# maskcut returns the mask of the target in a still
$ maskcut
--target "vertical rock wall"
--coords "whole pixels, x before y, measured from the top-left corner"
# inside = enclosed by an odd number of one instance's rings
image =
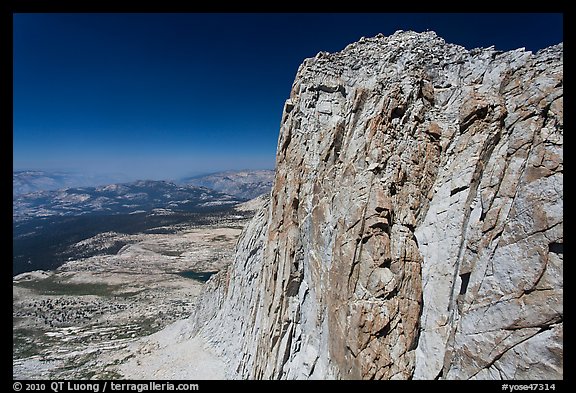
[[[470,51],[447,43],[433,33],[398,32],[389,37],[364,38],[336,54],[321,53],[301,65],[283,112],[277,155],[276,177],[269,202],[257,215],[240,239],[234,264],[208,282],[193,325],[229,363],[229,378],[471,379],[562,378],[563,144],[563,44],[533,54],[521,49],[504,53],[491,48]]]

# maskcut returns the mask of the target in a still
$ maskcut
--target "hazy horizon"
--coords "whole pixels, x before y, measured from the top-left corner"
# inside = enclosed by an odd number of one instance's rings
[[[76,170],[58,169],[49,170],[34,168],[30,168],[20,169],[14,168],[12,173],[33,172],[40,172],[49,175],[62,175],[87,179],[95,179],[95,186],[106,184],[121,183],[128,183],[136,181],[173,181],[178,182],[186,179],[206,176],[214,174],[230,172],[253,171],[274,171],[276,168],[243,168],[235,169],[209,170],[194,172],[189,172],[182,175],[170,177],[150,177],[130,176],[126,174],[118,172],[84,172]]]
[[[229,167],[207,168],[200,170],[177,171],[172,175],[168,174],[168,176],[163,172],[158,172],[156,177],[153,171],[148,173],[144,173],[133,175],[119,171],[86,170],[86,168],[77,169],[75,168],[48,167],[50,168],[30,167],[13,167],[13,173],[20,172],[43,172],[51,174],[61,173],[81,176],[104,177],[122,177],[133,180],[176,180],[190,177],[203,176],[218,173],[229,172],[275,170],[275,167]]]

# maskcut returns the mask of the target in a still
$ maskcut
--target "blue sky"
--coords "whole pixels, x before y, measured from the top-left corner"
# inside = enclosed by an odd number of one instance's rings
[[[562,41],[563,20],[561,14],[202,14],[14,14],[14,96],[13,137],[14,169],[66,170],[90,174],[122,173],[132,179],[176,179],[184,176],[221,170],[273,168],[282,109],[300,62],[320,51],[338,51],[363,36],[389,35],[398,30],[434,30],[447,41],[469,48],[495,46],[503,51],[523,47],[534,51]]]

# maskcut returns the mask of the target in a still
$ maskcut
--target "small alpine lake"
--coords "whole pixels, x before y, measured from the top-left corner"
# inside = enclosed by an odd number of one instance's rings
[[[211,276],[217,273],[217,271],[207,272],[201,272],[190,270],[186,271],[175,273],[183,277],[193,279],[198,281],[205,282],[209,280]]]

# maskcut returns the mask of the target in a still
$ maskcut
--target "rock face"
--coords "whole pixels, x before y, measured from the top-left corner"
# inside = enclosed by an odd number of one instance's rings
[[[284,109],[278,145],[276,175],[269,203],[256,216],[239,240],[234,264],[208,281],[192,326],[229,362],[228,378],[456,379],[546,379],[563,377],[563,44],[534,53],[521,49],[503,53],[492,48],[470,50],[446,43],[434,33],[398,32],[388,37],[364,38],[335,54],[321,53],[301,65]]]

